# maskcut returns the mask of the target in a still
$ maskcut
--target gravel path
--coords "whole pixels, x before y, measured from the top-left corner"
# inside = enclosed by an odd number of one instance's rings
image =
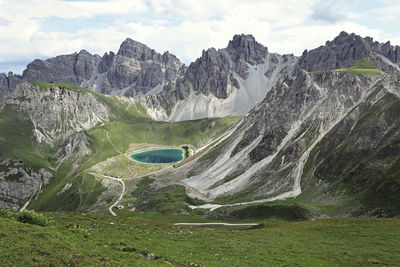
[[[125,184],[122,179],[113,177],[111,176],[106,175],[102,175],[103,177],[115,180],[121,183],[122,185],[122,191],[119,197],[116,202],[109,207],[109,211],[113,216],[117,216],[117,214],[112,210],[122,199],[125,193],[126,188]]]

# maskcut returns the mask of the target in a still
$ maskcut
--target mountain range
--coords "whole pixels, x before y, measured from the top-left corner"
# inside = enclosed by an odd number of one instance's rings
[[[126,165],[117,168],[111,164],[119,154],[126,154],[139,144],[175,145],[190,144],[199,151],[185,165],[157,174],[147,173],[153,180],[149,185],[155,191],[176,186],[185,188],[189,198],[199,200],[199,205],[185,205],[186,212],[200,208],[207,210],[214,216],[249,205],[275,203],[291,204],[305,207],[317,216],[396,216],[400,214],[400,47],[374,41],[370,38],[341,32],[336,38],[315,49],[305,50],[300,57],[271,53],[251,35],[235,35],[225,49],[204,49],[201,56],[187,67],[175,56],[167,52],[160,54],[145,45],[130,39],[125,39],[117,53],[109,52],[102,56],[92,55],[86,51],[31,62],[22,75],[0,75],[0,206],[19,208],[25,205],[40,210],[101,210],[112,193],[112,188],[94,173],[94,169],[121,171]],[[143,177],[138,175],[132,185],[130,195],[134,197]],[[225,116],[241,116],[237,121]],[[141,206],[139,196],[134,205]]]

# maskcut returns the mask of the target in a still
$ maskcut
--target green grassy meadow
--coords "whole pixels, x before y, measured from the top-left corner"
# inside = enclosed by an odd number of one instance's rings
[[[400,219],[331,219],[289,222],[281,221],[260,221],[264,226],[255,230],[246,226],[237,227],[207,226],[203,227],[181,226],[174,226],[169,223],[156,223],[139,219],[90,214],[68,213],[43,213],[50,221],[50,225],[44,227],[26,224],[7,218],[0,218],[0,228],[8,230],[0,232],[0,266],[57,266],[61,265],[82,266],[217,266],[365,266],[379,265],[394,266],[400,262]],[[174,220],[181,221],[177,215]]]

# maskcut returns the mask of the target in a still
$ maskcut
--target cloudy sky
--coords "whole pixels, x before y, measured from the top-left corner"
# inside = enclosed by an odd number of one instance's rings
[[[66,54],[85,49],[90,52],[102,55],[109,51],[117,51],[121,42],[128,37],[146,44],[158,52],[171,51],[187,64],[199,57],[202,50],[211,47],[224,48],[235,33],[253,34],[257,40],[268,47],[272,52],[301,54],[303,50],[317,47],[332,39],[342,31],[354,32],[363,36],[370,36],[379,41],[390,41],[394,44],[400,44],[400,32],[397,27],[400,23],[400,1],[395,0],[220,0],[65,0],[0,0],[0,72],[8,72],[21,73],[28,62],[36,58],[44,59],[61,54]]]

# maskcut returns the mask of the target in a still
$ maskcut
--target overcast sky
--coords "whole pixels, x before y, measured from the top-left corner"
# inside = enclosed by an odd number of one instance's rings
[[[234,34],[244,33],[254,35],[256,40],[268,47],[272,52],[301,54],[304,49],[312,49],[334,38],[343,30],[365,36],[370,36],[379,41],[390,41],[394,44],[400,44],[400,1],[396,0],[242,0],[94,0],[79,1],[69,0],[0,0],[0,72],[14,71],[21,74],[27,63],[36,58],[45,59],[56,55],[72,53],[86,48],[89,52],[102,55],[109,51],[117,51],[122,41],[128,37],[146,44],[158,52],[171,51],[187,64],[199,57],[202,50],[210,47],[221,48],[225,47]]]

